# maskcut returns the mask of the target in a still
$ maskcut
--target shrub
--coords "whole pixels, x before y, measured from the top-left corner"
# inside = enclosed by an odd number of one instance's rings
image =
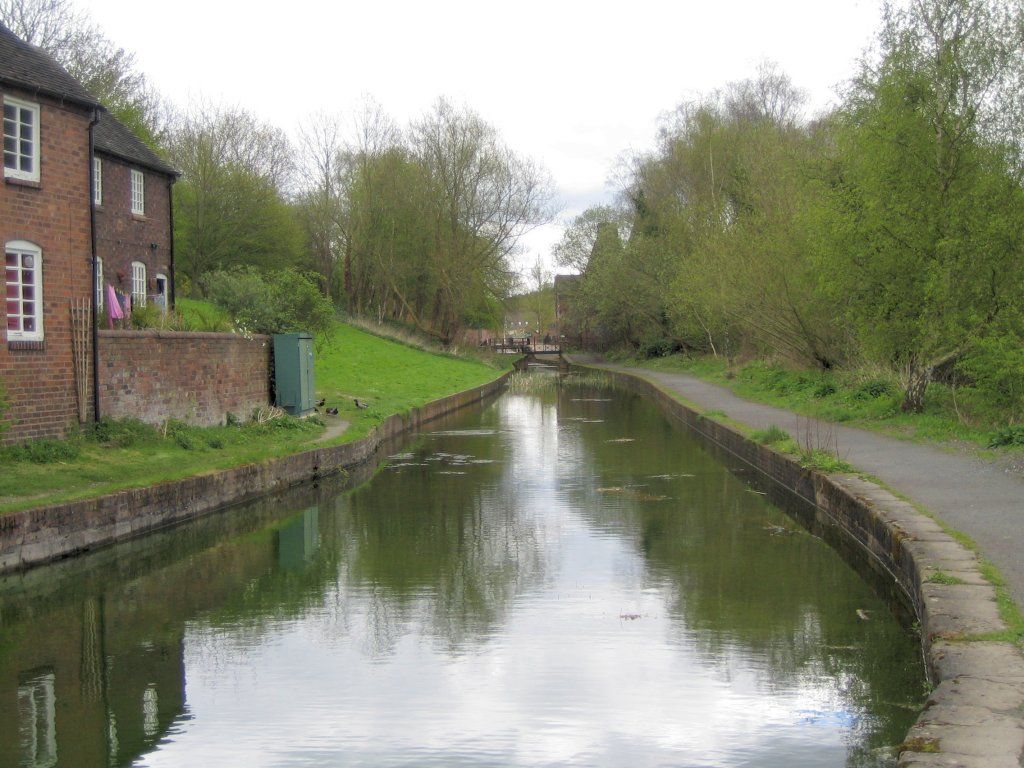
[[[156,428],[139,420],[130,418],[118,419],[103,418],[99,421],[88,425],[85,429],[86,437],[95,442],[116,447],[127,447],[154,442],[160,437]]]
[[[298,331],[308,331],[314,334],[320,342],[329,337],[333,327],[335,316],[333,304],[320,292],[315,281],[308,275],[291,268],[264,274],[251,267],[209,273],[201,279],[207,296],[231,315],[239,327],[251,332],[269,334]]]
[[[136,329],[162,328],[168,325],[164,314],[162,310],[156,303],[151,302],[141,306],[133,306],[131,314],[131,328]]]
[[[1024,446],[1024,425],[1014,425],[1005,427],[992,434],[987,445],[991,447]]]
[[[891,382],[883,379],[873,379],[861,383],[853,392],[852,397],[857,400],[873,400],[895,393],[895,388]]]
[[[770,445],[786,441],[791,439],[790,434],[776,425],[772,425],[766,429],[760,430],[756,430],[751,433],[751,438],[756,441],[766,445]]]
[[[176,301],[175,312],[176,319],[175,323],[178,330],[196,332],[231,332],[235,329],[230,318],[223,310],[205,302],[189,299],[180,299]]]
[[[957,370],[965,375],[972,383],[971,387],[981,396],[986,405],[999,412],[1012,423],[1024,419],[1024,341],[1012,334],[1001,335],[980,340],[972,351],[957,363]]]
[[[680,343],[668,338],[653,338],[645,341],[640,345],[639,353],[646,359],[665,357],[669,356],[681,350]]]
[[[835,385],[829,381],[824,381],[819,384],[813,393],[814,398],[821,399],[828,397],[836,393],[837,390]]]
[[[177,420],[170,420],[167,424],[166,433],[168,438],[172,440],[181,448],[188,451],[203,450],[207,448],[220,449],[224,447],[225,443],[223,437],[211,430],[193,426]]]
[[[76,460],[81,454],[81,444],[75,439],[63,440],[42,439],[27,442],[0,450],[0,455],[6,460],[14,462],[30,462],[38,464],[50,464]]]

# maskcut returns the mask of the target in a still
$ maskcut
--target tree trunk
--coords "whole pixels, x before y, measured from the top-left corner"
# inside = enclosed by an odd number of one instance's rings
[[[904,399],[900,408],[904,412],[923,413],[925,393],[932,377],[934,366],[930,365],[920,365],[916,360],[912,360],[907,367],[907,372]]]

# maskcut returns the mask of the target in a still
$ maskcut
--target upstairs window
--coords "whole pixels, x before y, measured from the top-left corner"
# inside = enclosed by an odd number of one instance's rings
[[[132,263],[131,295],[133,308],[146,306],[146,265],[137,261]]]
[[[144,178],[144,174],[140,171],[132,169],[131,172],[131,213],[139,215],[144,215],[145,211]]]
[[[43,337],[42,275],[41,250],[33,244],[23,241],[11,241],[5,245],[5,284],[7,341],[41,341]]]
[[[102,204],[102,163],[99,157],[93,157],[93,203],[98,206]]]
[[[5,177],[39,182],[39,105],[4,97],[3,105],[3,152]]]

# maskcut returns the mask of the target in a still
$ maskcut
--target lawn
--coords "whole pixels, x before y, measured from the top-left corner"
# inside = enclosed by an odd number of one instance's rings
[[[5,470],[0,474],[0,513],[41,505],[91,497],[127,488],[144,486],[285,455],[313,447],[357,440],[390,415],[496,379],[504,370],[476,361],[416,349],[339,323],[331,340],[317,350],[315,372],[317,395],[340,414],[307,420],[283,418],[263,424],[251,423],[199,429],[172,423],[156,430],[134,425],[109,425],[94,435],[85,435],[57,443],[48,441],[25,448],[6,449],[0,457]],[[350,423],[343,432],[325,440],[326,430],[337,431],[342,420]],[[355,398],[369,407],[356,407]]]

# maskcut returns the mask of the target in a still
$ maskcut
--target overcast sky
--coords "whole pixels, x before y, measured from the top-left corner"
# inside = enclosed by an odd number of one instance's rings
[[[737,0],[596,2],[516,0],[508,2],[434,0],[415,2],[318,2],[314,0],[227,2],[192,0],[142,6],[122,0],[90,0],[84,3],[111,39],[136,52],[138,64],[158,90],[179,105],[198,97],[244,107],[292,133],[305,114],[320,110],[350,113],[367,93],[401,124],[425,111],[440,94],[469,105],[499,129],[509,146],[540,161],[553,176],[561,209],[558,222],[527,235],[523,265],[540,255],[550,264],[549,249],[560,238],[561,224],[591,205],[612,199],[608,180],[620,156],[650,147],[659,116],[685,99],[751,75],[762,60],[776,61],[809,96],[812,109],[819,110],[834,100],[836,86],[853,73],[856,60],[871,40],[879,19],[879,0]]]

